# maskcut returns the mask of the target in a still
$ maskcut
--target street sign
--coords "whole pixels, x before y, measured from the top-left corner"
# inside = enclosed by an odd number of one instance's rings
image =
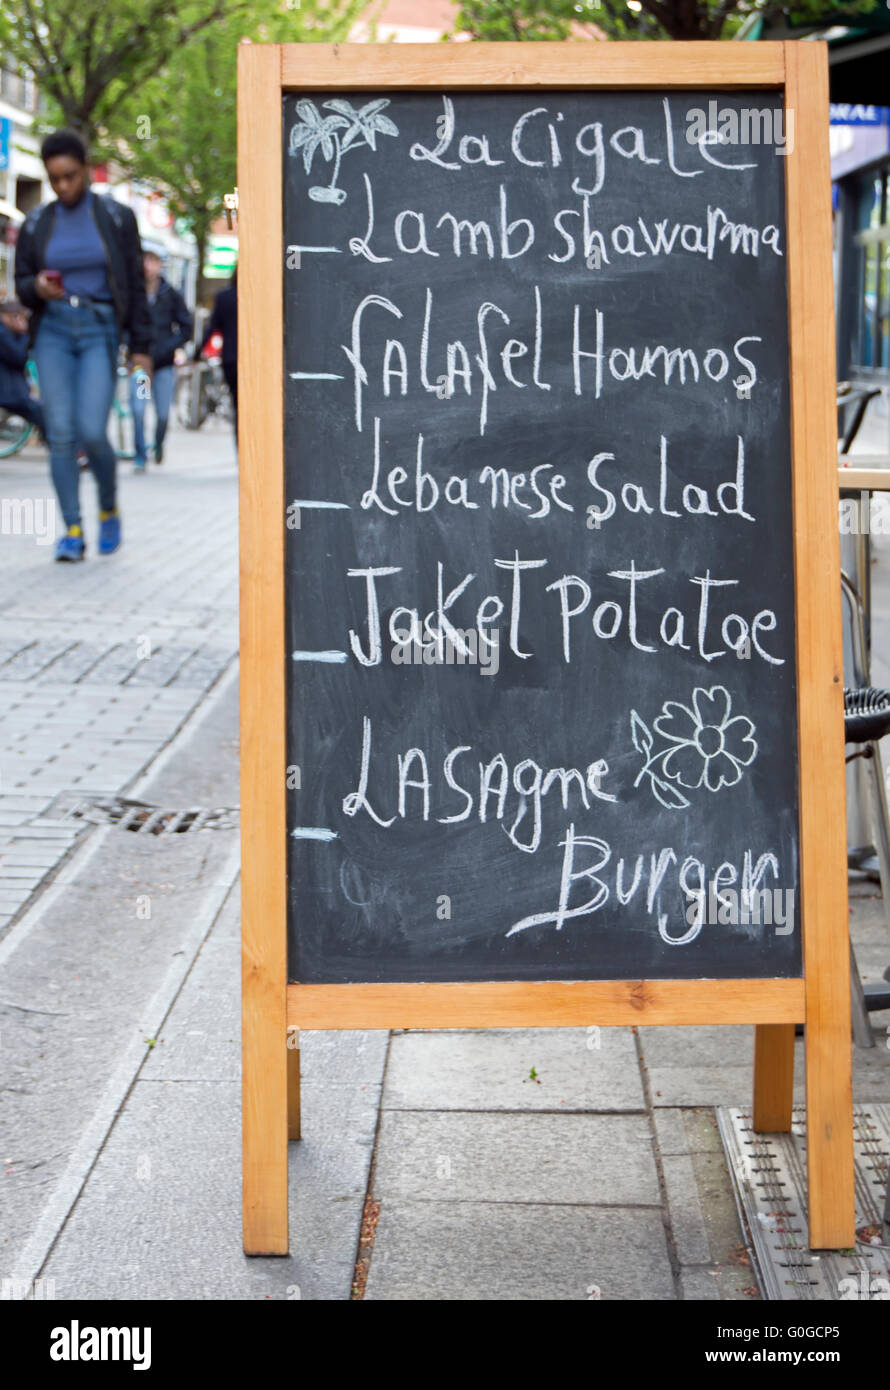
[[[890,107],[877,106],[866,104],[840,103],[831,103],[830,108],[830,124],[848,126],[883,126],[890,125]]]
[[[204,279],[227,279],[231,277],[237,263],[238,255],[238,243],[236,238],[229,240],[224,240],[219,237],[212,237],[208,241],[203,270]]]

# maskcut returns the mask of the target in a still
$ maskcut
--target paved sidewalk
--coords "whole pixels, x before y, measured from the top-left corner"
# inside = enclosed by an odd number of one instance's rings
[[[248,1260],[240,1246],[238,918],[238,832],[234,818],[184,833],[135,833],[74,814],[77,804],[123,796],[174,811],[238,806],[235,466],[230,438],[222,431],[172,437],[168,463],[145,479],[123,474],[124,547],[118,556],[72,568],[52,565],[50,549],[21,534],[0,534],[0,1133],[3,1153],[0,1277],[3,1297],[146,1299],[748,1300],[758,1295],[714,1118],[715,1105],[748,1105],[751,1083],[751,1030],[743,1028],[312,1033],[303,1035],[303,1140],[290,1146],[291,1256]],[[890,939],[877,890],[865,884],[854,893],[854,931],[863,978],[877,980],[890,957]],[[889,1017],[873,1016],[878,1048],[853,1054],[856,1100],[890,1100]],[[36,456],[0,463],[0,497],[47,497],[45,467]],[[882,547],[876,572],[875,651],[890,653],[890,567]]]
[[[82,565],[56,565],[44,522],[55,505],[44,450],[31,449],[0,463],[0,750],[0,934],[23,908],[32,893],[56,869],[77,838],[78,824],[54,812],[60,795],[71,805],[80,797],[121,794],[174,735],[237,654],[237,555],[234,448],[228,431],[172,432],[164,465],[143,477],[133,475],[130,464],[120,464],[124,546],[114,557],[99,557],[95,551],[96,507],[93,476],[83,473],[80,488],[89,555]],[[39,535],[25,534],[31,521]]]

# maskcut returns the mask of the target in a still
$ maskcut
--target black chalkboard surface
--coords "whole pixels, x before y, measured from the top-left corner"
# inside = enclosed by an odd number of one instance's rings
[[[786,292],[784,164],[779,142],[762,143],[767,117],[780,130],[781,97],[766,93],[501,93],[339,93],[284,97],[286,575],[289,979],[307,983],[786,977],[801,974],[798,887],[797,726]],[[733,142],[752,111],[761,113],[761,141]]]

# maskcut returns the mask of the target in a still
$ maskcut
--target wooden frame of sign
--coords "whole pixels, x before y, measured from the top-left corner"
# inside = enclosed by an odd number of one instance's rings
[[[240,489],[243,1026],[243,1236],[247,1254],[285,1254],[288,1249],[287,1140],[299,1136],[299,1030],[610,1025],[756,1024],[753,1125],[759,1132],[790,1129],[795,1023],[805,1021],[810,1243],[815,1248],[844,1248],[854,1242],[854,1220],[845,803],[827,64],[822,43],[590,43],[546,44],[240,46],[238,58]],[[804,978],[501,983],[288,984],[286,958],[285,664],[282,232],[282,99],[285,92],[336,89],[683,89],[778,88],[795,119],[796,143],[785,161],[798,691],[800,835]]]

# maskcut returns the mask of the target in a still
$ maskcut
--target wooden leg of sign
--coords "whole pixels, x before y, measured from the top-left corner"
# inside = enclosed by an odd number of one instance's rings
[[[855,1216],[850,1038],[849,973],[841,968],[841,981],[825,992],[830,996],[824,1026],[806,1026],[807,1152],[809,1215],[809,1242],[811,1249],[852,1247],[855,1240]],[[841,987],[846,993],[846,998],[839,997]]]
[[[759,1025],[755,1026],[753,1129],[758,1132],[776,1133],[790,1131],[792,1118],[795,1028],[793,1024]]]
[[[239,477],[241,608],[242,1025],[242,1140],[243,1248],[250,1255],[288,1254],[288,1192],[286,1016],[286,798],[284,630],[283,341],[281,277],[270,274],[270,266],[282,266],[281,149],[272,133],[281,130],[280,49],[273,45],[238,45],[239,296]]]
[[[825,114],[828,109],[828,67],[820,44],[784,42],[786,117],[798,132],[808,132],[786,159],[789,301],[795,551],[796,629],[798,662],[801,865],[805,1001],[809,1243],[815,1249],[853,1246],[855,1231],[845,799],[843,693],[839,531],[824,522],[837,514],[835,375],[831,272],[832,226],[829,148],[825,133]]]
[[[287,1031],[287,1095],[288,1139],[294,1141],[301,1139],[300,1072],[299,1030],[290,1027]]]

